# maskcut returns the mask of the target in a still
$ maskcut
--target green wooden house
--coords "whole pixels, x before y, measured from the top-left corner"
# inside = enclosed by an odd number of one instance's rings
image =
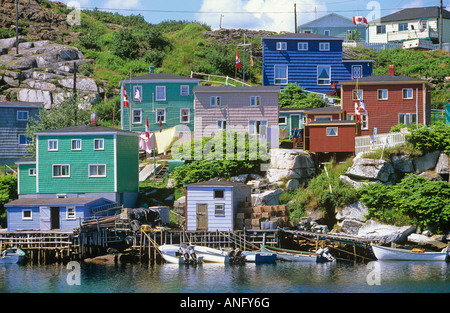
[[[19,175],[18,190],[19,198],[103,198],[124,206],[134,208],[136,204],[139,189],[138,178],[139,174],[138,169],[139,164],[138,155],[138,134],[131,132],[92,124],[88,126],[76,126],[36,133],[36,159],[23,158],[17,162]]]
[[[148,74],[121,81],[121,129],[137,132],[145,132],[146,119],[148,119],[149,131],[159,131],[161,126],[163,130],[168,128],[177,127],[177,131],[188,131],[193,132],[194,128],[194,98],[193,87],[199,85],[200,79],[191,78],[177,75],[148,73]],[[129,107],[124,107],[124,89],[125,89],[129,104]]]
[[[279,119],[280,139],[291,139],[292,136],[291,131],[294,129],[303,129],[305,124],[305,119],[306,115],[303,109],[287,108],[280,108],[279,115]]]

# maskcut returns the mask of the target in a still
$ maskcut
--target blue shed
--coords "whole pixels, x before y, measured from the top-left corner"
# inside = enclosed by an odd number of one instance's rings
[[[229,231],[234,229],[234,223],[239,203],[251,201],[251,186],[242,183],[212,180],[196,183],[186,185],[186,206],[185,210],[186,224],[186,230],[191,231]]]
[[[334,91],[333,85],[339,82],[372,75],[373,60],[343,60],[343,51],[342,46],[343,38],[333,37],[320,34],[304,33],[291,33],[262,38],[263,52],[263,85],[267,86],[276,85],[282,88],[291,83],[296,83],[305,90],[327,94]]]
[[[7,223],[8,231],[27,230],[52,230],[71,231],[76,227],[80,225],[80,218],[83,223],[85,218],[91,217],[96,213],[101,217],[102,211],[111,206],[115,206],[115,202],[102,198],[37,198],[21,198],[8,203],[4,206],[7,208]]]

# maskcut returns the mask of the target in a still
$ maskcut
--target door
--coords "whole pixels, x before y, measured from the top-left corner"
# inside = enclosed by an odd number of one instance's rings
[[[292,137],[292,130],[297,129],[295,128],[299,129],[300,127],[300,115],[291,115],[290,118],[290,133],[288,134],[291,139]]]
[[[198,204],[200,203],[196,204],[196,230],[200,231],[204,231],[208,230],[208,217],[207,213],[208,209],[208,205],[206,204]]]
[[[58,207],[51,207],[50,209],[51,225],[51,229],[60,229],[60,208]]]
[[[40,230],[51,230],[51,218],[50,207],[40,207]]]

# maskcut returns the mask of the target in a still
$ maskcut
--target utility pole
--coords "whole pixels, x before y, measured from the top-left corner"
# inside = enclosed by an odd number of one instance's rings
[[[297,33],[298,32],[297,25],[297,14],[296,7],[296,3],[294,3],[294,10],[295,24],[295,28],[294,33]]]
[[[76,79],[77,75],[77,64],[78,63],[74,62],[74,68],[73,87],[73,96],[72,100],[74,104],[74,111],[75,109],[74,116],[74,124],[76,127],[77,123],[77,113],[78,109],[77,96]]]
[[[252,45],[250,44],[246,44],[246,37],[244,32],[244,43],[242,44],[238,44],[238,46],[243,46],[244,53],[243,56],[244,60],[243,65],[243,83],[245,83],[245,47],[249,45]]]
[[[220,16],[219,29],[222,29],[222,25],[221,27],[222,21],[222,17],[224,17],[224,16],[222,13]]]
[[[18,31],[18,0],[16,0],[16,53],[18,56],[19,52],[19,48]]]
[[[440,0],[440,8],[439,25],[439,49],[442,50],[443,30],[443,22],[442,18],[443,6],[443,0]]]

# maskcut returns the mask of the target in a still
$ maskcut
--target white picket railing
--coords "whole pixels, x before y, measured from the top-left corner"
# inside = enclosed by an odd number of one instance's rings
[[[399,133],[392,133],[382,134],[367,136],[360,136],[355,138],[355,154],[362,152],[369,152],[372,150],[382,149],[384,147],[386,148],[395,146],[406,142],[405,133]]]
[[[228,76],[223,76],[204,73],[200,73],[192,72],[191,70],[191,78],[195,78],[195,76],[199,76],[201,77],[205,76],[206,78],[207,79],[203,78],[201,80],[208,82],[222,84],[228,86],[228,85],[233,86],[244,86],[251,87],[251,85],[236,79],[234,79]],[[221,80],[213,80],[217,78]]]

